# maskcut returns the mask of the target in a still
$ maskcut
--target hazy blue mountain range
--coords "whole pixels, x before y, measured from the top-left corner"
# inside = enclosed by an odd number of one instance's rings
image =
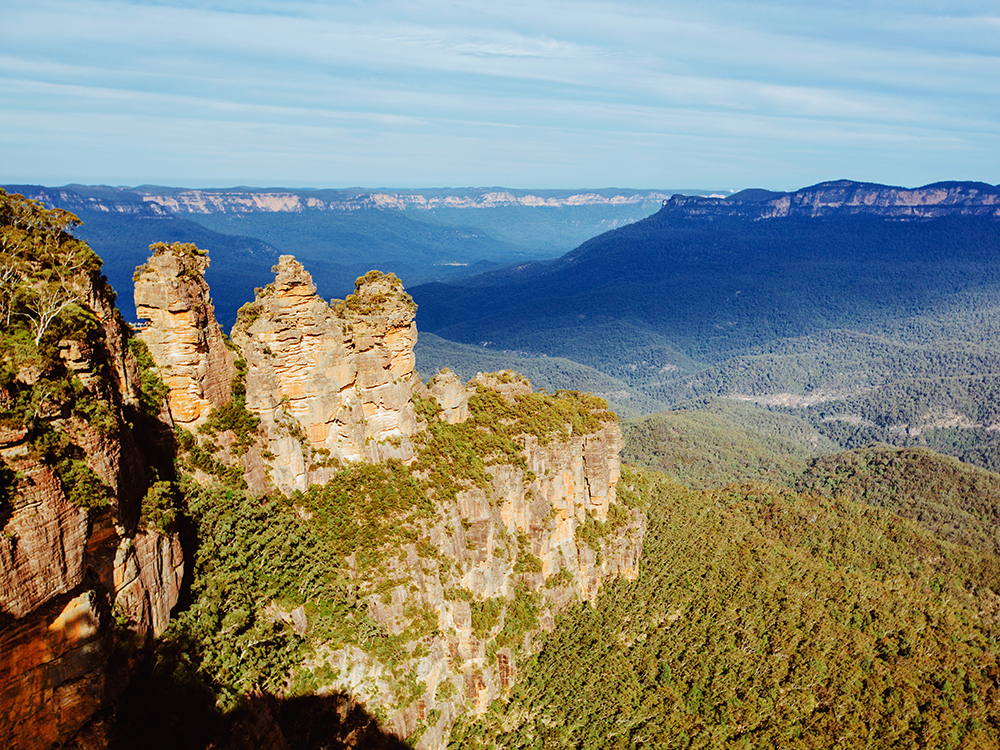
[[[559,259],[526,264],[465,279],[419,286],[411,290],[419,305],[418,326],[447,339],[495,350],[571,358],[628,384],[634,393],[665,408],[693,399],[726,395],[796,412],[846,448],[879,440],[902,444],[925,444],[995,469],[998,461],[994,438],[999,420],[991,407],[998,382],[997,312],[1000,308],[1000,189],[978,183],[942,183],[912,190],[838,180],[782,195],[758,190],[721,199],[674,196],[652,217],[591,239]]]
[[[648,413],[711,397],[732,397],[790,411],[845,448],[860,447],[874,441],[927,445],[988,467],[1000,468],[994,402],[1000,353],[998,349],[1000,188],[980,183],[947,182],[911,189],[840,180],[788,193],[751,189],[726,197],[667,195],[667,191],[518,191],[506,189],[376,190],[218,189],[10,186],[15,190],[74,211],[85,223],[77,232],[100,251],[126,316],[131,315],[131,277],[154,241],[190,241],[210,250],[216,307],[224,327],[267,279],[279,253],[292,253],[309,264],[321,295],[344,296],[357,276],[374,267],[398,273],[419,303],[417,365],[427,375],[446,365],[467,379],[479,372],[510,368],[525,372],[543,388],[578,388],[601,394],[624,416]]]
[[[788,196],[761,202],[675,197],[650,218],[596,237],[557,260],[520,266],[457,282],[414,288],[423,329],[463,343],[495,342],[495,346],[564,355],[572,347],[578,360],[609,371],[618,367],[638,378],[666,367],[718,360],[771,341],[839,327],[866,325],[944,309],[961,295],[987,295],[997,291],[999,190],[993,189],[990,204],[973,206],[976,215],[970,215],[968,203],[940,207],[933,218],[900,219],[891,205],[844,206],[840,212],[819,202],[826,186],[800,190],[792,204],[819,205],[810,215],[795,210],[769,216],[760,206],[782,207]],[[577,331],[615,329],[645,343],[646,352],[616,345],[610,335],[577,342]]]
[[[394,273],[408,285],[476,273],[493,267],[564,254],[590,237],[648,216],[657,210],[670,192],[617,189],[578,191],[531,191],[502,188],[477,188],[398,191],[385,189],[299,190],[280,188],[239,188],[202,190],[148,186],[133,188],[73,185],[56,188],[10,184],[4,188],[73,212],[84,222],[76,234],[101,250],[107,275],[118,293],[125,315],[132,315],[131,278],[134,268],[146,259],[149,244],[159,241],[191,241],[210,251],[212,262],[207,278],[215,284],[215,301],[220,318],[227,327],[233,323],[238,306],[252,297],[254,287],[265,285],[278,254],[292,254],[309,265],[321,295],[341,298],[352,291],[355,278],[374,268]]]
[[[755,189],[727,199],[671,198],[657,215],[592,239],[557,260],[520,263],[415,289],[421,310],[393,276],[365,274],[352,296],[330,307],[309,295],[307,269],[287,258],[224,342],[206,303],[205,254],[188,244],[161,245],[137,275],[137,299],[150,326],[140,337],[116,315],[96,251],[64,231],[71,218],[0,191],[6,325],[0,329],[0,716],[0,744],[48,750],[67,743],[118,748],[297,747],[537,748],[706,747],[995,747],[1000,725],[1000,475],[913,445],[933,446],[986,467],[1000,465],[1000,313],[996,189],[955,182],[912,191],[838,181],[783,195]],[[220,233],[137,193],[103,188],[59,194],[121,253],[106,269],[121,277],[120,302],[129,299],[131,243],[154,234],[212,245],[217,301],[249,301],[242,288],[278,253],[277,240]],[[216,215],[293,215],[298,195],[228,191]],[[574,387],[608,396],[621,415],[671,410],[622,422],[591,394],[534,392],[523,378],[501,371],[461,386],[443,365],[463,374],[514,367],[551,392]],[[410,208],[357,208],[381,242]],[[415,378],[410,353],[413,315],[421,328]],[[271,209],[236,212],[265,197]],[[464,344],[427,332],[435,325]]]

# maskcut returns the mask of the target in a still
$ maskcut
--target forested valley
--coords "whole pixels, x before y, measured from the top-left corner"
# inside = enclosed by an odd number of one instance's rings
[[[222,335],[205,277],[210,254],[189,241],[156,242],[135,274],[136,304],[151,323],[135,330],[122,319],[96,247],[75,238],[76,216],[0,192],[4,331],[0,337],[1,658],[5,740],[14,746],[46,748],[73,742],[120,748],[447,747],[992,748],[1000,735],[1000,417],[996,414],[1000,223],[982,214],[916,218],[826,214],[758,220],[774,193],[667,206],[655,216],[595,238],[559,259],[404,291],[397,276],[372,271],[357,278],[352,294],[326,302],[304,265],[284,254]],[[247,241],[231,252],[273,263],[274,249]]]

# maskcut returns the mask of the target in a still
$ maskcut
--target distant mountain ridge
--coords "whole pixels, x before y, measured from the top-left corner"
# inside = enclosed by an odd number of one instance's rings
[[[677,212],[690,216],[729,216],[754,219],[797,217],[815,218],[834,215],[872,215],[901,219],[927,219],[958,215],[1000,217],[1000,187],[978,182],[938,182],[916,188],[906,188],[843,180],[837,180],[818,184],[788,193],[773,193],[756,189],[742,191],[726,198],[675,195],[664,204],[664,211]]]
[[[132,190],[148,202],[158,204],[175,213],[208,213],[223,212],[244,213],[254,211],[281,212],[300,212],[310,210],[354,211],[363,209],[428,210],[439,208],[474,209],[518,206],[551,208],[600,205],[619,206],[646,204],[654,207],[669,197],[669,193],[662,191],[606,190],[566,191],[547,190],[541,191],[518,190],[498,187],[484,188],[415,190],[407,191],[374,189],[320,190],[253,188],[209,189],[168,189],[144,186]]]
[[[980,183],[940,183],[911,189],[842,180],[823,183],[762,200],[761,190],[750,190],[750,200],[673,195],[653,216],[593,238],[556,260],[527,263],[440,285],[414,287],[424,330],[464,343],[496,342],[498,348],[529,350],[576,358],[564,349],[551,352],[537,336],[540,327],[558,328],[563,332],[617,319],[633,330],[640,320],[651,325],[645,333],[667,336],[669,346],[697,359],[726,357],[731,349],[829,327],[873,322],[891,309],[897,314],[914,314],[932,301],[984,283],[992,289],[1000,206],[1000,188]],[[601,369],[596,358],[578,360]],[[940,266],[938,273],[927,275],[929,264]],[[858,295],[863,311],[852,299]]]
[[[7,185],[8,191],[21,193],[29,197],[66,207],[127,213],[139,213],[144,205],[153,215],[267,212],[276,213],[298,213],[310,210],[353,211],[368,209],[412,210],[496,208],[507,207],[557,208],[591,206],[636,206],[657,207],[670,197],[672,191],[621,189],[617,188],[574,190],[531,190],[496,187],[451,189],[447,188],[406,190],[353,188],[347,189],[312,189],[244,187],[197,189],[145,185],[136,187],[91,186],[73,184],[60,187],[46,187],[34,185]],[[687,191],[702,195],[707,191]]]
[[[407,190],[352,188],[342,190],[240,187],[206,190],[160,186],[116,187],[71,184],[66,186],[6,185],[6,190],[73,212],[84,221],[77,234],[97,248],[106,262],[106,273],[119,294],[127,315],[131,316],[131,278],[134,267],[144,261],[149,244],[160,241],[192,242],[211,251],[210,278],[232,275],[235,284],[216,284],[217,310],[224,325],[232,325],[238,305],[256,287],[267,282],[271,267],[280,253],[294,254],[310,263],[319,292],[326,297],[340,297],[352,290],[355,279],[373,268],[389,270],[410,285],[465,275],[503,265],[559,256],[598,234],[641,220],[658,210],[670,192],[613,188],[589,190],[529,190],[494,187]]]
[[[109,214],[125,214],[139,216],[146,218],[166,218],[171,216],[171,212],[156,202],[144,200],[141,194],[130,189],[101,186],[68,185],[60,187],[48,187],[37,185],[26,185],[12,184],[2,186],[9,193],[21,194],[30,199],[35,200],[76,213],[83,211],[91,211]]]
[[[422,331],[491,351],[525,351],[573,360],[626,383],[636,393],[667,408],[689,399],[724,396],[786,406],[843,447],[860,447],[876,440],[904,445],[923,444],[990,468],[1000,467],[1000,441],[993,440],[995,394],[1000,391],[1000,350],[994,322],[1000,301],[1000,189],[979,183],[941,183],[913,189],[836,180],[780,195],[757,189],[725,199],[673,196],[655,215],[591,239],[556,260],[520,264],[455,281],[411,287]]]

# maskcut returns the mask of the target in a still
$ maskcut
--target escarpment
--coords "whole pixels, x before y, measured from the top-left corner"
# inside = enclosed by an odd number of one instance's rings
[[[661,213],[692,217],[739,217],[756,220],[796,217],[818,218],[841,215],[876,216],[899,221],[926,220],[947,217],[965,216],[1000,217],[1000,187],[982,183],[954,182],[936,183],[917,188],[907,188],[841,180],[822,183],[788,193],[772,193],[751,190],[725,198],[676,195],[664,202]],[[759,192],[764,196],[753,195]]]
[[[451,372],[416,390],[420,427],[413,437],[414,457],[407,468],[397,465],[392,476],[415,483],[430,503],[379,520],[368,509],[386,506],[380,495],[393,495],[393,487],[366,482],[363,495],[352,496],[353,508],[339,511],[332,521],[339,526],[352,517],[364,517],[373,528],[399,522],[403,536],[385,544],[359,540],[345,546],[352,552],[343,561],[363,615],[357,628],[316,643],[312,654],[294,671],[295,681],[321,691],[350,694],[384,718],[384,726],[399,738],[411,738],[419,748],[445,748],[458,719],[485,711],[493,701],[510,693],[522,661],[533,653],[540,632],[553,629],[557,611],[576,601],[595,601],[601,585],[612,576],[637,577],[646,517],[629,490],[619,494],[621,434],[616,421],[598,400],[573,394],[534,394],[526,381],[510,373],[480,376],[457,391]],[[313,488],[302,498],[302,512],[329,517],[331,500],[341,494],[353,471],[347,470],[325,489]],[[449,392],[451,415],[439,405],[433,393]],[[331,627],[317,611],[308,627]]]
[[[242,308],[232,335],[241,382],[230,406],[210,412],[181,459],[225,480],[228,460],[246,480],[247,456],[256,455],[275,489],[286,496],[294,523],[306,523],[332,555],[334,595],[285,594],[281,600],[260,600],[258,612],[241,616],[290,629],[308,645],[300,661],[279,682],[295,693],[346,694],[377,716],[385,729],[426,749],[446,748],[456,721],[507,694],[542,631],[553,629],[557,611],[579,600],[595,601],[602,584],[612,577],[636,578],[646,521],[639,497],[619,487],[621,435],[616,418],[599,398],[573,393],[535,394],[526,380],[511,373],[482,375],[464,385],[446,370],[424,385],[414,371],[415,307],[396,277],[373,271],[358,279],[355,294],[330,304],[318,296],[308,272],[290,256],[281,256],[274,280]],[[219,413],[244,409],[254,442],[241,458],[231,455],[236,438],[221,439]],[[154,359],[170,366],[171,351],[149,347]],[[175,336],[175,341],[198,340],[198,332]],[[189,315],[187,325],[216,325]]]
[[[156,445],[133,426],[152,431],[153,416],[144,414],[140,372],[96,254],[68,233],[75,217],[0,191],[0,263],[8,283],[0,301],[6,325],[0,334],[0,692],[0,745],[17,748],[47,748],[102,735],[98,718],[124,688],[137,648],[162,632],[179,595],[184,563],[178,537],[155,528],[143,515],[148,488],[157,481],[154,465],[169,465],[171,457],[154,456]]]

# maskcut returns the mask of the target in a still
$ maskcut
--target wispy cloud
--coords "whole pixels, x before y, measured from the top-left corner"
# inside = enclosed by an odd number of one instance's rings
[[[1000,18],[992,2],[848,2],[833,5],[789,0],[763,3],[539,0],[502,3],[377,0],[373,2],[151,2],[38,0],[7,9],[0,30],[0,155],[10,181],[63,172],[67,181],[96,181],[115,174],[123,181],[145,182],[157,171],[193,185],[238,176],[240,181],[316,185],[465,183],[531,185],[715,185],[791,187],[837,174],[911,185],[944,177],[1000,180]],[[53,141],[35,146],[39,132]]]

